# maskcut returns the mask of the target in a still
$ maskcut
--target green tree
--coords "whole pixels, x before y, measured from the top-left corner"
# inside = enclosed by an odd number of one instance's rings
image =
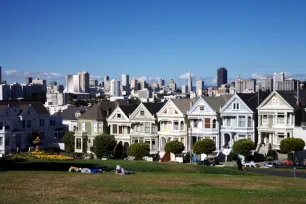
[[[69,132],[65,133],[65,134],[62,139],[62,141],[65,145],[65,151],[68,153],[74,152],[75,148],[75,139],[74,132]]]
[[[289,154],[288,155],[288,160],[292,160],[292,156],[295,151],[298,151],[303,150],[304,146],[305,148],[305,144],[304,140],[303,140],[299,138],[286,138],[281,141],[280,146],[281,152]]]
[[[200,140],[195,143],[193,147],[193,152],[196,154],[200,154],[204,153],[208,156],[211,153],[216,150],[216,146],[214,141],[210,139],[207,138],[207,139]]]
[[[91,151],[95,153],[95,155],[99,158],[105,157],[109,157],[112,155],[114,155],[114,150],[116,146],[116,141],[114,136],[112,135],[107,134],[103,134],[101,135],[96,137],[94,140],[93,146],[90,149]]]
[[[250,139],[241,139],[237,141],[236,141],[233,146],[233,148],[232,148],[234,153],[239,154],[246,156],[248,155],[250,151],[255,149],[256,147],[254,142]]]
[[[164,148],[165,151],[169,153],[170,153],[170,152],[174,154],[181,153],[185,148],[183,143],[176,140],[166,143],[165,147]]]
[[[130,156],[134,156],[136,160],[142,160],[144,156],[149,156],[150,150],[149,144],[147,143],[134,143],[136,144],[132,144],[129,148],[128,151],[128,155]]]
[[[115,150],[115,158],[118,159],[122,158],[123,152],[123,147],[122,142],[120,142],[116,145]]]

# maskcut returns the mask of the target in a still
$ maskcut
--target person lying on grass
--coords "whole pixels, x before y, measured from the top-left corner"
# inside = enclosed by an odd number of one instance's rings
[[[135,172],[128,171],[123,168],[121,168],[118,164],[116,167],[115,174],[118,175],[126,175],[135,174]]]
[[[100,169],[96,169],[82,168],[72,166],[69,168],[69,172],[74,172],[89,173],[102,173],[105,172]]]

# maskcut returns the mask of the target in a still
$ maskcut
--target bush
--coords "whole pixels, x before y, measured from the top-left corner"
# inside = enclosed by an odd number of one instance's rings
[[[114,154],[114,150],[116,145],[116,141],[113,135],[105,134],[98,136],[95,138],[93,146],[91,147],[91,151],[94,152],[97,157],[97,158],[101,159],[103,157],[109,157]]]
[[[134,143],[136,144],[132,144],[129,148],[128,151],[128,155],[130,156],[134,156],[136,160],[142,160],[144,156],[149,156],[150,150],[149,144],[147,143]]]
[[[287,153],[287,154],[292,152],[294,151],[298,151],[303,150],[303,149],[305,145],[305,143],[302,139],[298,138],[286,138],[281,141],[280,148],[282,153]]]
[[[234,143],[233,148],[232,148],[234,153],[239,154],[246,156],[248,155],[250,151],[255,149],[256,148],[255,144],[252,140],[248,139],[241,139],[239,140]]]
[[[75,148],[75,137],[73,132],[67,132],[63,137],[62,141],[65,145],[65,151],[68,153],[74,152]]]
[[[216,146],[214,141],[210,139],[206,139],[198,141],[194,144],[193,148],[193,152],[196,154],[200,154],[205,153],[207,155],[211,153],[216,150]]]
[[[278,155],[276,151],[271,149],[268,150],[270,151],[268,151],[266,160],[268,161],[277,160],[278,159]],[[272,159],[270,160],[268,160],[268,159],[269,156],[269,159]]]
[[[183,143],[176,140],[166,143],[164,148],[165,152],[176,154],[181,153],[185,148]]]
[[[227,157],[227,161],[239,160],[238,159],[238,154],[237,154],[232,151]]]

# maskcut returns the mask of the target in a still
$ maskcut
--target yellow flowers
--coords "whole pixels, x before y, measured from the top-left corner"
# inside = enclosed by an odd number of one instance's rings
[[[49,155],[42,151],[35,151],[28,154],[15,155],[10,159],[17,160],[30,160],[34,159],[45,160],[52,160],[67,161],[75,159],[72,157],[61,155]]]

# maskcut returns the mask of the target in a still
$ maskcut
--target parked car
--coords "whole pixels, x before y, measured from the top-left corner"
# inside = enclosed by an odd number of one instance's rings
[[[305,169],[306,168],[306,164],[304,159],[302,158],[296,158],[296,160],[292,163],[294,164],[295,163],[296,168],[304,168]]]
[[[287,161],[283,162],[279,161],[273,164],[274,169],[275,168],[292,168],[292,162],[291,161]]]
[[[259,166],[257,163],[253,162],[247,162],[249,163],[245,163],[241,164],[245,167],[252,168],[258,168]]]
[[[259,167],[261,168],[273,168],[275,163],[277,162],[270,161],[263,164],[265,165],[261,166]]]
[[[218,162],[216,157],[210,157],[208,158],[207,158],[201,161],[198,161],[197,164],[202,165],[214,166],[219,164],[219,162]]]

